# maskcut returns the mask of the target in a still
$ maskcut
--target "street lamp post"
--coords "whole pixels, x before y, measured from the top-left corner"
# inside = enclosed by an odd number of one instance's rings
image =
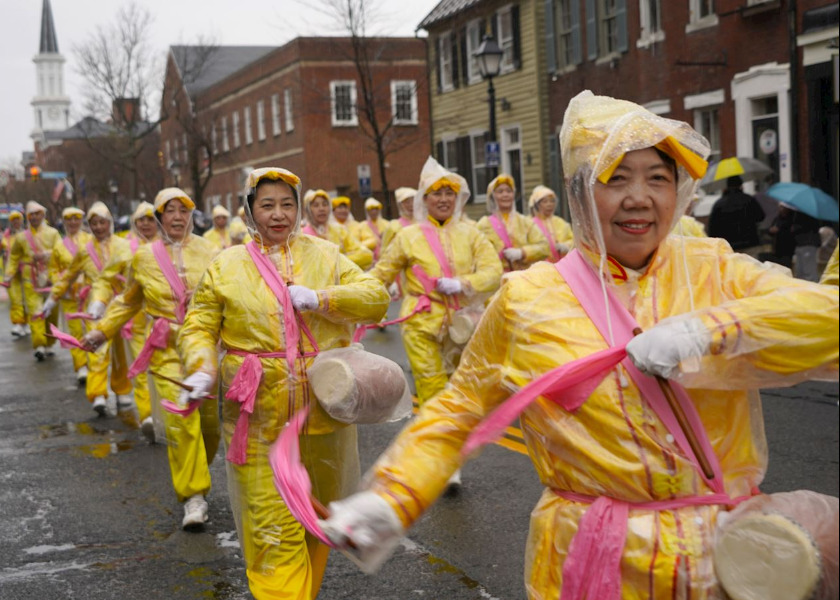
[[[496,175],[499,162],[498,150],[492,157],[489,148],[499,149],[498,148],[496,126],[495,99],[495,89],[493,85],[493,78],[499,75],[503,55],[503,51],[491,35],[485,35],[480,45],[473,55],[477,60],[481,76],[488,81],[489,125],[489,139],[485,147],[485,158],[488,181],[492,180]]]

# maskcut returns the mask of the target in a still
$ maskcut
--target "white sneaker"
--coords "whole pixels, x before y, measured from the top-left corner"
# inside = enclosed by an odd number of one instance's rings
[[[46,356],[49,357],[53,357],[55,356],[55,352],[53,348],[54,347],[47,347],[45,351]]]
[[[191,497],[184,503],[184,517],[182,523],[182,528],[189,531],[203,528],[204,523],[208,520],[208,505],[203,495],[198,494]]]
[[[27,324],[23,325],[23,335],[26,336],[31,334],[31,329],[29,325],[30,324]]]
[[[117,397],[109,395],[106,399],[106,416],[114,417],[117,416],[118,412]]]
[[[23,325],[19,324],[14,324],[11,329],[11,334],[16,340],[26,335]]]
[[[89,373],[87,366],[82,366],[76,373],[77,382],[80,386],[85,384]]]
[[[127,411],[134,408],[134,401],[131,395],[116,395],[116,405],[119,412]]]
[[[457,495],[461,488],[461,470],[459,469],[452,474],[447,483],[447,486],[444,493],[448,496]]]
[[[144,436],[149,442],[149,443],[154,444],[156,440],[156,438],[154,426],[154,422],[151,416],[149,416],[142,421],[140,426],[141,432]]]
[[[37,361],[41,362],[45,360],[46,354],[45,350],[43,346],[40,346],[35,349],[34,354],[35,357]]]
[[[97,412],[100,417],[105,417],[107,412],[107,402],[105,397],[101,396],[97,396],[92,403],[92,407],[95,412]]]

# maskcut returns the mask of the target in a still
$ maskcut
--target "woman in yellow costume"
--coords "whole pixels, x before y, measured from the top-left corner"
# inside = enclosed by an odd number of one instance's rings
[[[56,305],[57,299],[62,297],[81,274],[92,286],[100,278],[112,257],[119,256],[129,251],[129,242],[113,233],[113,218],[107,206],[101,202],[95,202],[88,211],[87,218],[93,236],[78,251],[59,279],[54,283],[50,296],[44,304],[44,313],[49,315]],[[131,384],[127,377],[128,364],[126,358],[125,346],[120,338],[88,355],[89,372],[86,383],[86,394],[94,410],[101,416],[115,416],[119,411],[132,409]],[[110,382],[115,398],[108,395],[109,365],[110,369]],[[123,282],[115,282],[118,294],[123,288]],[[89,306],[93,301],[89,296],[84,303]]]
[[[470,431],[513,392],[557,366],[628,340],[628,358],[609,372],[574,412],[540,396],[522,412],[520,422],[530,454],[545,489],[533,512],[526,554],[525,589],[530,600],[689,598],[698,600],[723,598],[709,556],[718,512],[755,492],[765,473],[767,458],[758,388],[792,384],[811,378],[838,379],[838,290],[794,279],[735,252],[721,239],[668,237],[706,166],[708,143],[686,124],[656,116],[637,104],[583,92],[571,100],[559,135],[577,249],[556,264],[543,263],[506,278],[475,333],[449,386],[408,425],[368,474],[366,490],[332,506],[325,528],[341,544],[349,534],[364,555],[395,542],[443,490],[447,476],[461,464],[460,449]],[[677,379],[689,395],[682,406],[700,422],[696,436],[705,441],[715,477],[706,477],[680,441],[681,432],[665,425],[674,418],[651,391],[660,389],[650,375]],[[594,301],[580,304],[581,282],[593,292]],[[636,321],[645,331],[636,337],[626,328]]]
[[[390,221],[382,234],[382,241],[380,251],[380,255],[384,254],[387,247],[396,234],[401,230],[414,223],[413,212],[414,197],[417,191],[416,189],[409,187],[400,187],[395,190],[394,194],[399,213],[399,217]]]
[[[115,295],[115,290],[121,289],[123,285],[129,278],[133,257],[141,246],[157,240],[158,234],[158,226],[154,214],[154,206],[148,202],[141,202],[130,218],[130,231],[126,238],[129,243],[127,252],[116,253],[111,258],[100,277],[92,286],[91,301],[87,311],[97,320],[104,316],[107,305]],[[151,442],[155,441],[154,425],[147,373],[143,370],[137,373],[133,379],[134,399],[142,433]],[[132,361],[137,358],[145,345],[148,319],[143,311],[130,320],[120,331],[120,336],[127,341]]]
[[[332,216],[331,201],[326,191],[320,189],[316,190],[308,190],[303,197],[304,214],[307,224],[302,229],[303,233],[324,239],[332,242],[339,246],[340,252],[364,270],[368,268],[373,264],[373,253],[361,244],[356,237],[352,235],[348,229],[333,221]]]
[[[312,478],[314,495],[324,503],[355,489],[359,468],[355,426],[336,422],[323,411],[312,394],[304,372],[317,352],[350,345],[353,324],[378,321],[386,311],[389,299],[383,286],[341,254],[335,245],[300,233],[300,183],[296,175],[281,168],[261,168],[249,174],[246,218],[255,241],[220,254],[212,261],[196,292],[177,343],[196,397],[211,389],[206,383],[215,380],[220,348],[225,351],[220,372],[229,489],[251,591],[256,599],[281,598],[308,600],[317,596],[329,549],[310,536],[290,514],[275,488],[267,453],[289,417],[307,406],[310,410],[306,431],[301,441],[302,456]]]
[[[366,200],[364,206],[366,214],[366,220],[360,224],[360,229],[366,229],[370,234],[370,236],[366,236],[369,241],[367,247],[374,253],[374,261],[378,260],[381,254],[382,239],[385,230],[390,223],[380,215],[384,205],[376,199],[372,197]],[[374,242],[371,248],[370,241]]]
[[[532,220],[517,212],[515,208],[515,183],[512,177],[504,173],[491,180],[487,188],[487,209],[490,214],[481,218],[478,223],[479,230],[486,235],[495,248],[506,271],[524,269],[534,262],[545,259],[549,256],[548,242],[543,234],[534,224]]]
[[[9,281],[3,284],[8,290],[10,306],[10,320],[12,324],[11,334],[16,340],[27,335],[27,321],[24,300],[23,284],[20,271],[13,273]],[[9,226],[3,233],[0,243],[0,252],[2,252],[4,273],[6,266],[9,262],[12,245],[16,235],[23,229],[23,215],[18,211],[14,210],[10,212],[8,220]]]
[[[77,207],[68,207],[63,210],[62,218],[66,234],[53,250],[50,262],[50,276],[52,281],[58,282],[70,266],[81,248],[93,239],[90,233],[82,230],[82,224],[85,213]],[[67,329],[72,336],[78,339],[84,335],[84,322],[80,319],[67,319],[68,314],[83,312],[90,289],[90,283],[82,273],[71,284],[60,300],[59,304],[67,324]],[[70,351],[77,380],[80,385],[86,382],[88,374],[88,356],[84,350],[73,347]]]
[[[533,223],[542,234],[549,244],[549,262],[557,262],[570,251],[573,244],[573,234],[571,226],[562,218],[554,214],[557,204],[556,194],[548,187],[541,185],[537,185],[532,192],[528,202],[528,206],[532,216]]]
[[[840,242],[838,242],[825,268],[819,283],[836,286],[840,285],[840,280],[838,277],[838,252],[840,249]]]
[[[405,276],[404,299],[401,308],[402,338],[412,371],[418,399],[422,404],[442,390],[449,380],[445,362],[445,349],[449,345],[448,328],[455,310],[473,304],[480,304],[498,288],[502,273],[501,264],[492,246],[476,227],[459,220],[470,193],[466,179],[446,170],[430,156],[421,172],[419,188],[414,199],[415,224],[405,228],[395,237],[371,274],[388,286],[401,274]]]
[[[331,199],[332,211],[331,222],[339,225],[348,231],[352,237],[364,247],[372,251],[376,244],[376,240],[372,233],[367,228],[363,228],[361,224],[353,217],[351,210],[351,199],[345,196],[339,196]]]
[[[213,227],[204,233],[203,237],[212,243],[218,253],[232,245],[231,234],[228,224],[230,217],[230,213],[227,209],[220,205],[215,205],[212,210],[212,215]]]
[[[86,335],[83,342],[88,348],[96,348],[106,340],[118,336],[122,327],[143,309],[151,323],[146,336],[146,344],[128,371],[132,377],[141,370],[149,369],[157,398],[174,402],[180,397],[181,389],[168,380],[180,380],[184,373],[175,346],[178,332],[183,324],[188,304],[194,290],[215,253],[209,241],[192,234],[192,214],[196,206],[186,193],[178,188],[165,188],[157,194],[154,204],[155,215],[160,225],[160,238],[139,248],[133,258],[125,291],[110,302],[103,318]],[[220,437],[217,408],[215,402],[205,402],[199,409],[185,416],[163,412],[168,457],[173,487],[179,502],[184,502],[183,528],[187,530],[201,529],[208,518],[208,507],[205,497],[211,487],[209,466],[216,454]],[[211,390],[212,380],[204,387]]]
[[[56,340],[47,337],[47,325],[57,323],[57,315],[51,315],[49,311],[45,311],[45,301],[42,296],[50,292],[49,263],[52,251],[56,244],[60,242],[60,234],[46,223],[46,208],[34,201],[29,201],[26,206],[27,227],[13,238],[9,259],[5,268],[4,285],[9,288],[13,279],[19,272],[23,285],[23,297],[32,337],[32,344],[35,358],[40,362],[53,353],[51,349]]]

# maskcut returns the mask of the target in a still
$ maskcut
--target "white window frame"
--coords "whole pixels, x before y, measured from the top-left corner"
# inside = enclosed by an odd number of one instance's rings
[[[670,99],[659,99],[647,103],[643,105],[646,109],[654,114],[662,116],[663,115],[668,115],[671,111],[671,106]]]
[[[182,164],[186,165],[189,164],[188,149],[189,149],[187,141],[187,134],[184,132],[182,135],[181,145],[182,159]]]
[[[358,125],[357,98],[356,84],[355,80],[332,80],[330,84],[331,122],[333,127],[350,127]],[[340,119],[337,111],[339,108],[337,101],[336,94],[337,89],[347,87],[349,90],[349,99],[350,103],[348,119]]]
[[[707,138],[710,143],[712,152],[709,158],[710,162],[721,157],[720,144],[720,111],[726,100],[725,91],[722,87],[715,90],[684,96],[683,101],[684,109],[693,112],[693,118],[695,130],[705,136],[706,135],[703,131],[703,113],[712,110],[718,111],[717,120],[717,140]],[[715,148],[715,140],[717,143],[717,148]]]
[[[573,55],[572,27],[565,28],[563,21],[563,6],[565,1],[569,3],[569,13],[575,8],[571,0],[558,0],[555,5],[554,16],[556,70],[561,73],[575,69],[575,64],[573,60],[567,60],[567,55]]]
[[[509,174],[513,176],[512,168],[510,164],[508,153],[513,150],[519,150],[520,154],[520,168],[519,179],[522,183],[523,195],[524,197],[524,190],[527,189],[524,176],[525,156],[523,149],[522,128],[518,123],[504,126],[499,129],[500,137],[501,171]],[[518,134],[517,139],[517,143],[513,144],[509,143],[507,133],[512,130],[516,130]]]
[[[256,102],[257,114],[258,141],[264,141],[266,138],[265,115],[265,104],[264,100],[260,100]]]
[[[482,150],[486,141],[486,132],[482,130],[477,130],[469,132],[470,144],[470,151],[471,165],[473,173],[472,181],[477,183],[479,171],[484,172],[485,179],[487,175],[486,170],[486,162],[477,163],[476,150],[476,143],[479,143]],[[476,188],[473,192],[473,203],[486,203],[486,186],[480,186],[476,183]]]
[[[168,167],[172,163],[171,156],[171,147],[170,140],[166,140],[165,142],[164,149],[165,163]]]
[[[721,135],[720,128],[720,110],[723,105],[715,105],[698,108],[693,111],[694,115],[694,126],[695,130],[706,138],[710,145],[710,154],[707,160],[711,163],[721,158],[721,154],[720,139]],[[714,125],[710,131],[715,135],[709,135],[709,132],[704,131],[703,121],[706,113],[714,114]]]
[[[239,122],[240,120],[238,111],[234,111],[232,114],[232,118],[233,140],[234,148],[239,148],[241,144]]]
[[[272,123],[273,136],[277,136],[281,134],[280,103],[279,93],[276,93],[271,95]]]
[[[665,40],[665,33],[662,24],[662,0],[639,0],[640,10],[640,35],[636,44],[637,48],[646,48],[657,42],[661,42]],[[650,9],[650,2],[655,2],[657,6],[658,23],[652,23],[652,15]]]
[[[418,125],[418,101],[416,80],[391,80],[391,101],[393,121],[394,125]],[[410,117],[407,119],[398,118],[398,104],[397,93],[399,89],[408,87],[411,95],[410,100]]]
[[[251,113],[250,106],[246,106],[243,108],[245,135],[245,144],[250,146],[253,142],[253,134],[251,120]]]
[[[439,36],[437,41],[438,45],[438,63],[437,67],[440,74],[441,91],[446,92],[454,90],[454,86],[452,66],[454,58],[452,55],[452,31],[446,31]]]
[[[496,20],[498,38],[497,43],[504,53],[500,65],[500,74],[504,74],[515,70],[514,53],[515,31],[512,16],[512,5],[508,4],[498,10],[495,16]],[[509,23],[509,36],[503,37],[503,19],[507,19]]]
[[[689,33],[718,25],[719,19],[714,7],[714,0],[689,0],[689,21],[685,28],[686,33]],[[712,11],[709,15],[700,16],[702,5],[706,2],[712,2]]]
[[[607,15],[607,0],[596,0],[597,10],[597,20],[598,56],[602,58],[612,59],[614,57],[620,56],[618,33],[616,28],[614,37],[609,36],[610,26],[610,21],[617,28],[618,19],[616,13]],[[611,39],[613,39],[614,43],[611,48]]]
[[[482,79],[478,63],[478,59],[475,58],[474,54],[478,49],[482,41],[483,33],[481,26],[481,19],[474,19],[467,24],[466,31],[466,43],[468,58],[467,64],[468,66],[468,80],[469,84],[481,83]]]
[[[211,124],[211,145],[213,156],[218,155],[219,151],[217,140],[217,129],[215,121]]]
[[[291,133],[294,129],[292,89],[284,89],[284,110],[286,131]]]
[[[457,173],[457,165],[451,166],[449,165],[448,144],[453,142],[457,142],[458,134],[445,134],[441,136],[440,140],[443,150],[443,156],[441,156],[441,165],[450,170]]]
[[[229,138],[227,124],[227,117],[222,115],[221,120],[222,142],[222,152],[229,152],[230,150]]]

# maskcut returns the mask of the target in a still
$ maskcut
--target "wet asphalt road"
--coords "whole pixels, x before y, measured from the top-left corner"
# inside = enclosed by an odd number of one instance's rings
[[[59,350],[56,357],[40,365],[33,359],[28,339],[11,342],[6,303],[0,304],[0,600],[119,599],[250,599],[226,492],[222,452],[211,467],[214,486],[209,498],[211,519],[203,533],[183,533],[179,528],[182,511],[171,490],[165,447],[146,444],[132,415],[106,419],[96,418],[75,382],[68,353]],[[524,599],[522,578],[529,512],[540,494],[538,479],[515,441],[506,447],[493,445],[464,469],[464,488],[458,497],[441,499],[411,531],[408,539],[376,577],[364,576],[344,556],[332,555],[319,599],[390,600],[413,598],[428,600]],[[768,390],[763,396],[771,463],[763,489],[767,492],[806,488],[838,496],[838,384],[809,383],[783,390]],[[393,425],[360,428],[360,447],[363,469],[370,465],[400,427]],[[369,333],[367,347],[406,364],[396,329]]]

